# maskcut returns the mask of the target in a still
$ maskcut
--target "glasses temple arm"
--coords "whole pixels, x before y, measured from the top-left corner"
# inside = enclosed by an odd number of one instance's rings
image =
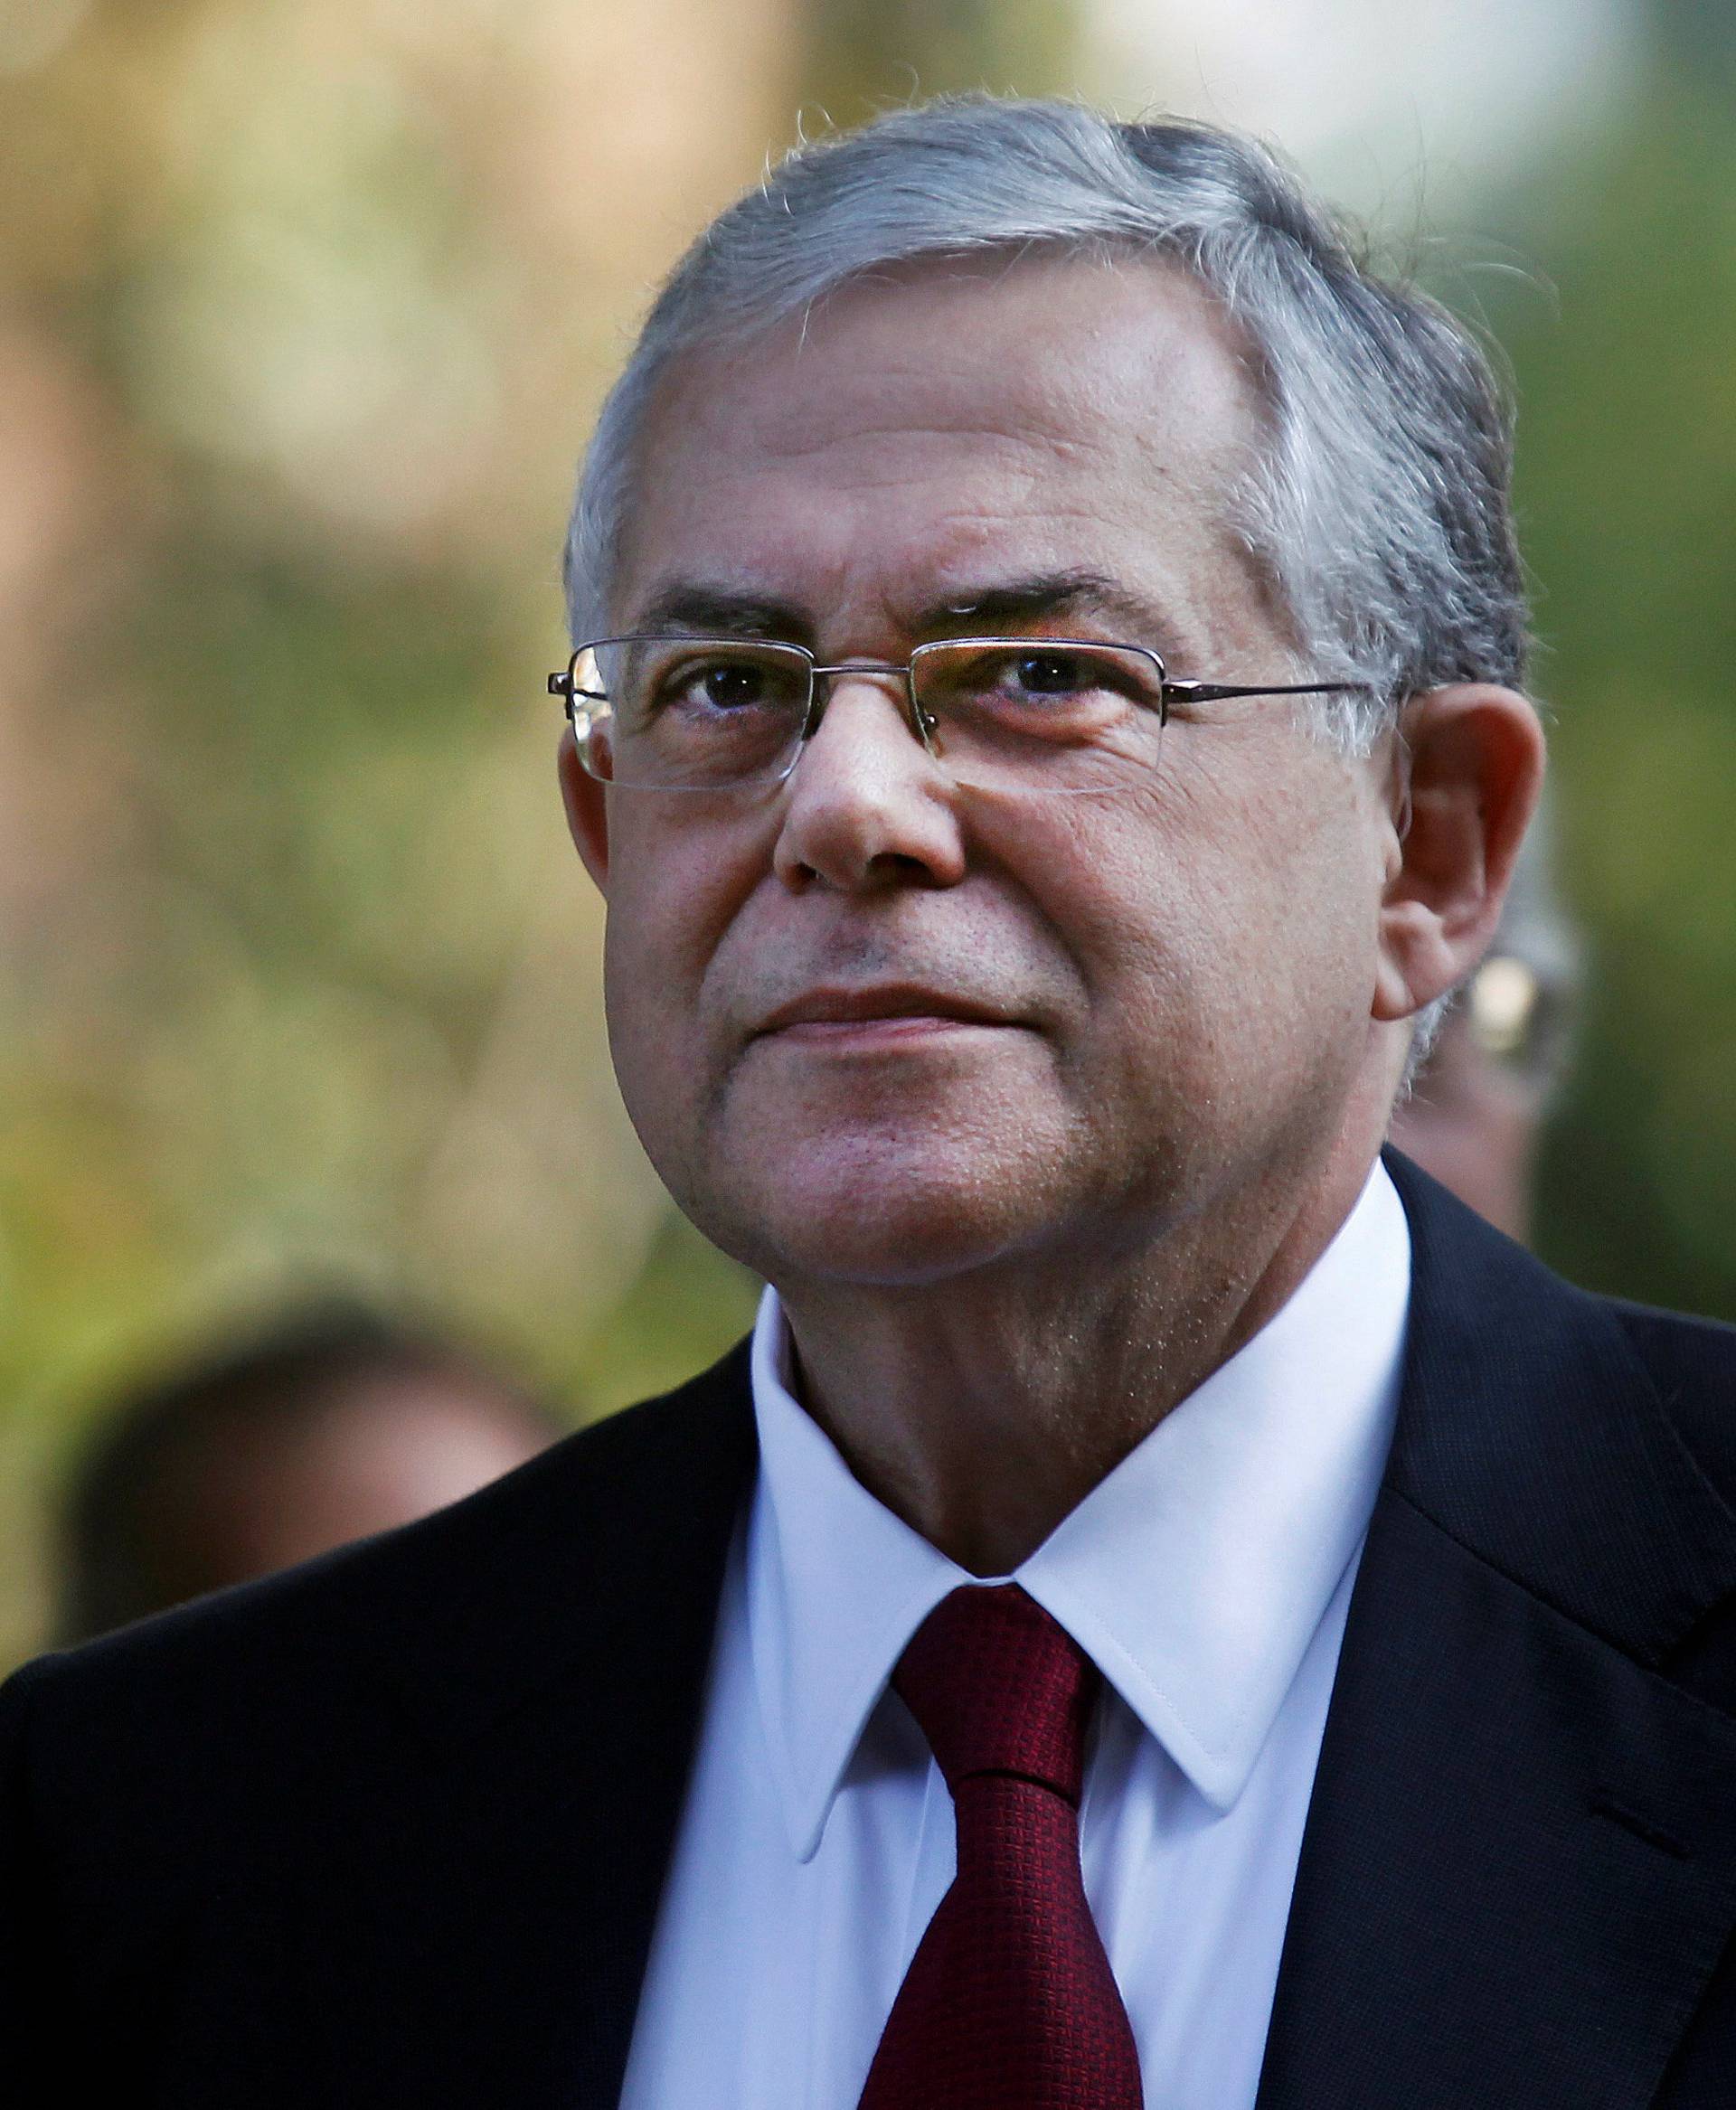
[[[1163,686],[1167,698],[1194,702],[1203,702],[1272,695],[1292,695],[1349,692],[1366,688],[1366,684],[1352,683],[1284,684],[1230,685],[1166,679]]]

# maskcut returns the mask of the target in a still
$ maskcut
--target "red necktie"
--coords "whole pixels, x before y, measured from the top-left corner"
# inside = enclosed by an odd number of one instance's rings
[[[860,2103],[860,2110],[1141,2110],[1142,2090],[1132,2030],[1084,1896],[1078,1826],[1084,1731],[1099,1681],[1095,1668],[1055,1621],[1017,1586],[957,1588],[927,1617],[902,1655],[892,1681],[924,1732],[955,1802],[958,1873],[923,1936],[889,2016]]]

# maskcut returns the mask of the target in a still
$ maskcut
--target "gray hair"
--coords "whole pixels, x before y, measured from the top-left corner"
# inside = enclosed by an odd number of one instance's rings
[[[1268,578],[1320,678],[1366,684],[1361,696],[1323,700],[1322,729],[1351,750],[1365,749],[1410,693],[1458,680],[1522,681],[1528,641],[1522,578],[1509,517],[1510,421],[1484,353],[1462,326],[1416,288],[1377,277],[1343,231],[1264,147],[1233,134],[1187,121],[1124,124],[1072,103],[961,97],[904,110],[794,152],[700,235],[665,283],[600,414],[580,480],[564,563],[573,642],[607,631],[609,594],[632,491],[637,441],[658,379],[681,356],[757,338],[868,271],[915,261],[1055,249],[1095,255],[1156,254],[1177,260],[1216,300],[1251,345],[1269,416],[1262,457],[1231,498],[1235,530]]]

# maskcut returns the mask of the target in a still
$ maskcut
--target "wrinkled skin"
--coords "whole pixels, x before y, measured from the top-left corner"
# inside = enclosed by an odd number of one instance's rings
[[[1406,723],[1414,821],[1401,837],[1400,764],[1390,741],[1355,760],[1311,738],[1281,698],[1197,706],[1172,716],[1158,763],[1112,796],[1043,797],[959,790],[924,756],[889,683],[844,679],[787,785],[723,796],[601,790],[562,756],[575,840],[609,898],[608,991],[612,1048],[628,1107],[658,1172],[695,1221],[784,1293],[812,1406],[866,1483],[958,1558],[990,1571],[1023,1555],[1134,1441],[1281,1305],[1354,1201],[1383,1132],[1414,1010],[1465,973],[1486,941],[1542,766],[1535,716],[1507,691],[1463,687],[1416,701]],[[1157,646],[1176,676],[1239,683],[1310,679],[1264,584],[1229,528],[1229,493],[1260,442],[1261,409],[1235,335],[1201,292],[1169,265],[1048,257],[994,267],[922,267],[851,289],[749,353],[690,362],[668,377],[650,416],[614,614],[621,630],[643,626],[672,591],[703,587],[776,605],[775,632],[838,659],[901,659],[924,636],[1014,626]],[[945,614],[1015,581],[1089,573],[1105,588],[1017,624]]]

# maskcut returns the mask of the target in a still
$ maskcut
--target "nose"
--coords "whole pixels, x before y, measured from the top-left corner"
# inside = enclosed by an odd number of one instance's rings
[[[901,674],[854,669],[831,674],[824,711],[792,774],[774,856],[774,870],[786,884],[797,890],[817,884],[855,893],[900,885],[948,886],[964,877],[965,855],[954,788],[912,730]]]

